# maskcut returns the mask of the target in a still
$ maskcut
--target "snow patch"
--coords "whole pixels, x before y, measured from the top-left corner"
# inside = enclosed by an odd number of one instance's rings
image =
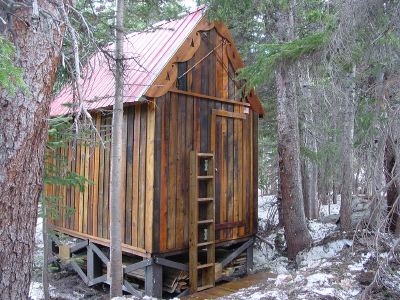
[[[336,224],[326,223],[322,223],[315,220],[309,220],[308,225],[309,231],[314,241],[318,241],[322,240],[330,233],[336,230],[336,226],[337,228]]]
[[[57,292],[56,288],[50,285],[49,288],[50,295],[52,298],[70,300],[75,300],[84,299],[84,295],[74,292],[72,294],[62,293]],[[35,300],[40,300],[44,299],[43,285],[39,282],[31,282],[30,287],[29,295],[30,299]]]
[[[306,287],[313,287],[316,285],[328,285],[329,283],[329,279],[332,279],[334,276],[330,274],[320,273],[316,273],[309,276],[307,276],[307,283]]]
[[[284,291],[280,290],[271,290],[267,292],[266,291],[265,296],[278,300],[287,300],[289,299],[287,295],[286,295]],[[265,299],[264,297],[263,299]]]
[[[320,295],[329,296],[334,296],[335,294],[335,290],[334,288],[324,287],[319,287],[319,288],[314,290],[314,292]]]
[[[365,254],[362,254],[361,259],[361,261],[348,266],[348,268],[349,270],[354,272],[356,271],[360,271],[364,269],[364,265],[369,259],[372,255],[373,254],[369,252]]]
[[[352,241],[347,239],[338,240],[327,244],[326,245],[314,247],[309,250],[298,255],[296,259],[298,264],[302,267],[309,268],[314,268],[318,266],[323,262],[326,262],[323,259],[331,258],[338,255],[341,250],[346,246],[352,246]]]
[[[285,284],[289,282],[294,279],[293,278],[292,275],[279,274],[276,279],[275,284],[276,286],[280,286]]]
[[[277,208],[277,199],[276,195],[268,195],[264,196],[259,196],[258,201],[258,216],[259,222],[262,227],[266,225],[266,224],[277,225],[279,221],[279,218]]]

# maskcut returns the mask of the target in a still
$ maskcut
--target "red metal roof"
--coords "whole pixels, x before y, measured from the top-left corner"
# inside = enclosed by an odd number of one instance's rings
[[[202,18],[203,14],[203,7],[178,20],[160,23],[155,26],[156,30],[151,30],[139,33],[135,32],[127,35],[124,44],[125,67],[124,98],[124,103],[133,102],[137,101],[144,95],[168,62],[177,51]],[[88,110],[112,106],[113,102],[115,85],[113,73],[110,69],[111,62],[104,53],[98,51],[90,60],[88,64],[84,69],[82,79],[79,79],[80,89],[82,93],[82,98]],[[71,84],[67,84],[55,98],[51,105],[50,115],[54,116],[67,114],[73,111],[72,107],[67,103],[73,103],[74,98]],[[113,44],[106,49],[112,53],[114,46]]]

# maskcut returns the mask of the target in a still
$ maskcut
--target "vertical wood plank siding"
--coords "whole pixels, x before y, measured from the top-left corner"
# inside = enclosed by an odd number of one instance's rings
[[[77,187],[56,188],[50,185],[46,187],[46,194],[59,197],[57,208],[59,217],[50,222],[56,226],[103,239],[109,239],[109,199],[110,165],[111,115],[94,114],[93,118],[102,139],[105,143],[105,149],[100,144],[100,139],[94,135],[91,139],[93,143],[83,142],[78,142],[75,146],[71,144],[65,149],[61,149],[57,155],[64,155],[68,162],[68,170],[84,176],[88,179],[82,191]],[[143,104],[125,108],[124,114],[123,151],[122,161],[123,165],[122,176],[123,188],[121,199],[123,231],[123,243],[152,253],[153,192],[155,144],[154,140],[155,132],[155,108],[148,108],[153,104]]]
[[[188,248],[189,238],[189,154],[191,150],[210,152],[214,146],[216,175],[215,182],[215,195],[216,241],[223,241],[250,236],[257,231],[257,220],[258,116],[248,106],[208,99],[200,95],[245,101],[238,93],[241,83],[234,81],[235,71],[228,59],[223,38],[214,30],[202,32],[200,48],[188,62],[178,64],[178,78],[175,88],[188,94],[169,92],[153,101],[124,108],[123,168],[122,172],[123,192],[121,198],[124,244],[153,253],[171,252]],[[93,116],[102,140],[106,143],[105,149],[100,145],[98,137],[92,137],[93,144],[78,143],[64,149],[60,153],[68,156],[68,170],[87,177],[90,183],[86,183],[83,192],[76,188],[58,188],[54,186],[46,186],[46,193],[61,197],[57,207],[60,218],[52,224],[77,232],[104,239],[109,239],[109,200],[111,116],[98,113]],[[216,109],[221,113],[215,117],[211,116]],[[66,214],[67,209],[73,208],[73,214]],[[217,50],[204,58],[213,49]],[[199,186],[199,193],[205,192]],[[205,212],[199,211],[200,216]]]
[[[155,211],[154,220],[160,219],[154,222],[153,226],[158,226],[157,232],[158,240],[153,237],[159,251],[164,252],[188,248],[188,237],[189,193],[188,189],[189,169],[189,152],[196,147],[194,126],[195,118],[195,112],[194,107],[199,106],[203,103],[211,104],[215,108],[220,109],[221,107],[218,102],[199,98],[168,93],[156,102],[156,128],[160,128],[155,133],[156,146],[155,151],[155,163],[154,200],[155,206],[159,205],[159,212]],[[257,200],[252,197],[257,184],[252,181],[256,176],[253,167],[256,163],[252,160],[254,156],[252,148],[256,138],[249,137],[250,131],[254,134],[250,115],[246,114],[247,120],[238,120],[230,118],[218,117],[216,121],[216,141],[217,149],[215,165],[220,175],[216,177],[216,225],[226,225],[217,231],[218,241],[241,238],[253,234],[255,205]],[[210,135],[211,117],[203,115],[211,114],[207,111],[200,110],[199,114],[200,124],[199,134],[201,135],[200,146],[201,151],[210,152]],[[232,106],[222,110],[231,112],[232,110],[239,111],[240,107]],[[201,121],[202,115],[209,122],[209,126],[203,126]]]
[[[158,228],[153,230],[155,235],[153,238],[156,252],[168,252],[188,248],[189,182],[189,152],[194,149],[203,152],[211,152],[211,117],[213,109],[245,114],[243,106],[215,101],[198,97],[170,92],[156,100],[155,160],[154,207],[159,207],[154,213],[154,226]],[[220,117],[216,118],[216,137],[216,147],[220,150],[216,155],[215,167],[221,173],[216,178],[216,225],[221,227],[216,232],[216,240],[221,241],[242,238],[253,234],[257,218],[253,215],[256,210],[257,201],[256,197],[257,183],[255,183],[257,172],[254,168],[258,162],[254,159],[257,150],[252,148],[256,143],[257,131],[251,109],[246,114],[247,120]],[[239,84],[233,80],[235,72],[228,58],[224,47],[220,47],[209,56],[203,59],[206,54],[224,41],[214,30],[201,34],[202,43],[192,59],[185,63],[178,64],[178,79],[176,89],[210,96],[241,100],[238,96]],[[191,66],[196,66],[184,76],[180,78]],[[248,137],[251,133],[255,137]]]

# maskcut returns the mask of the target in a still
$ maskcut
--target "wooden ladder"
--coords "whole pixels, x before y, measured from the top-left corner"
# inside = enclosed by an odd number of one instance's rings
[[[215,286],[215,196],[215,173],[214,154],[210,153],[198,153],[191,150],[190,157],[190,202],[189,225],[189,274],[190,292],[192,293],[207,289]]]

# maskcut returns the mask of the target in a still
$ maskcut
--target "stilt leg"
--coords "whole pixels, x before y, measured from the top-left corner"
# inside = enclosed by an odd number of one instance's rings
[[[91,281],[96,278],[102,275],[102,262],[100,258],[95,254],[91,245],[89,244],[87,247],[87,274],[89,281]]]
[[[246,268],[247,274],[249,274],[253,272],[253,247],[254,243],[248,247],[246,251],[247,253],[246,264]]]
[[[151,265],[146,267],[145,272],[145,294],[148,296],[154,297],[160,299],[162,298],[162,266],[153,262]]]

